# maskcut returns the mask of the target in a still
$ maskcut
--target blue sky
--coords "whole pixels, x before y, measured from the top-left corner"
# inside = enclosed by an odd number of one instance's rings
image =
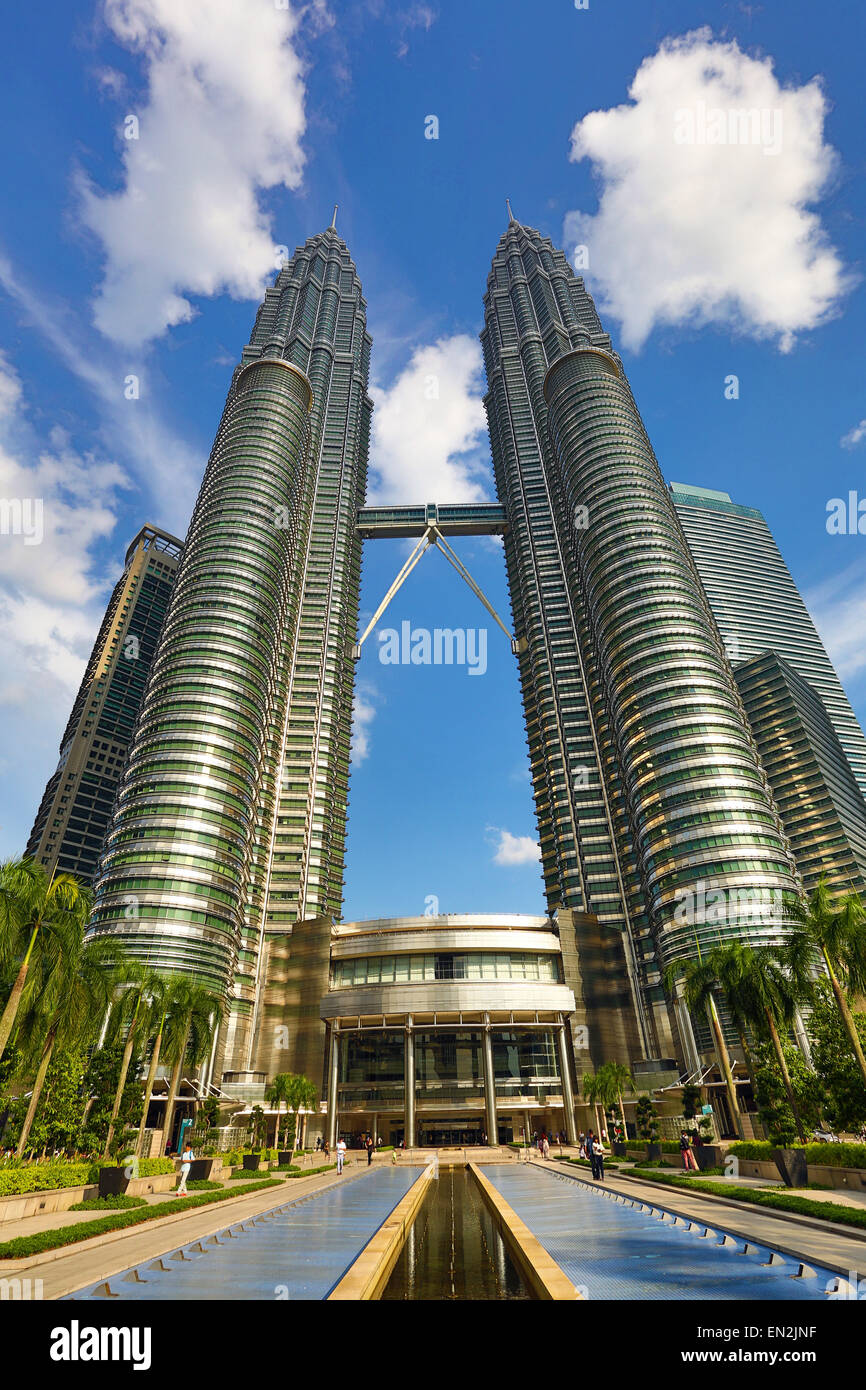
[[[363,282],[374,343],[372,492],[390,500],[420,501],[492,496],[477,343],[486,277],[510,196],[517,216],[567,249],[588,245],[587,279],[619,346],[665,476],[721,489],[764,511],[796,579],[808,597],[860,718],[866,717],[866,541],[826,532],[827,501],[866,488],[866,384],[864,378],[862,14],[848,3],[722,4],[551,0],[542,8],[505,0],[457,4],[314,3],[280,10],[271,0],[133,0],[73,4],[50,1],[4,18],[2,233],[0,247],[0,495],[44,497],[46,534],[41,546],[0,535],[0,638],[3,642],[0,853],[18,852],[26,839],[102,609],[129,539],[146,520],[183,534],[235,360],[247,338],[273,247],[294,246],[329,223],[333,202]],[[434,894],[442,910],[543,911],[516,670],[505,640],[438,554],[426,556],[394,604],[392,625],[488,627],[488,671],[475,679],[463,668],[382,666],[371,641],[359,666],[363,743],[352,774],[346,915],[419,913]],[[671,112],[727,103],[782,112],[781,148],[683,148],[668,136]],[[459,552],[507,621],[508,605],[501,551],[487,541],[467,541]],[[405,554],[399,542],[366,545],[362,605],[371,612]],[[425,401],[419,382],[432,372],[441,384],[438,402]],[[739,399],[725,400],[725,377],[739,377]],[[140,399],[123,396],[129,374],[140,378]],[[138,120],[137,141],[123,138],[128,115]],[[428,116],[438,117],[438,140],[424,138]]]

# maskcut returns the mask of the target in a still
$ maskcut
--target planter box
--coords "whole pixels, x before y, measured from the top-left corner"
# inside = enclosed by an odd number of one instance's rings
[[[243,1156],[242,1165],[245,1170],[250,1171],[263,1171],[269,1166],[262,1159],[260,1154],[247,1154]]]
[[[866,1170],[860,1169],[848,1169],[835,1167],[828,1165],[817,1165],[809,1164],[807,1168],[809,1182],[815,1183],[828,1188],[845,1189],[856,1191],[866,1191]]]
[[[296,1150],[294,1154],[290,1151],[278,1151],[278,1166],[286,1166],[296,1160],[300,1153]]]
[[[770,1161],[747,1159],[737,1159],[737,1168],[735,1172],[744,1177],[770,1179],[774,1180],[778,1178],[779,1172],[775,1164]]]
[[[196,1180],[210,1180],[214,1169],[217,1163],[221,1169],[221,1161],[211,1157],[192,1160],[190,1166],[189,1179]]]
[[[773,1160],[787,1187],[804,1187],[808,1181],[808,1170],[804,1151],[800,1149],[775,1148],[772,1152]]]
[[[704,1144],[693,1149],[699,1170],[703,1170],[724,1165],[724,1151],[721,1146]]]
[[[627,1158],[629,1153],[626,1143],[613,1142],[612,1147],[612,1152],[615,1158]]]
[[[98,1197],[98,1187],[96,1183],[83,1186],[41,1190],[24,1194],[14,1194],[0,1199],[0,1223],[13,1222],[32,1216],[67,1211],[72,1205],[85,1200],[90,1200]]]
[[[130,1184],[130,1180],[123,1167],[117,1166],[113,1167],[100,1167],[99,1176],[98,1197],[104,1197],[125,1194]]]
[[[658,1160],[662,1158],[663,1151],[661,1142],[649,1142],[647,1145],[646,1159],[650,1161],[654,1160]]]

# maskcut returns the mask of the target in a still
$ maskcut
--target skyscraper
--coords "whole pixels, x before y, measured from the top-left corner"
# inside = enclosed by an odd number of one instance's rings
[[[785,931],[782,899],[795,891],[792,863],[739,700],[731,669],[622,367],[582,281],[549,241],[512,218],[496,252],[485,298],[484,352],[489,388],[486,399],[497,488],[510,523],[505,546],[520,662],[548,904],[559,911],[581,906],[621,938],[644,1048],[668,1051],[672,1037],[659,968],[720,936],[775,940]],[[603,1052],[611,1056],[609,1019],[597,1020],[608,1036]],[[716,895],[711,919],[703,920],[708,894]],[[764,910],[744,914],[741,906],[759,900]]]
[[[760,510],[732,502],[729,493],[671,482],[671,495],[716,621],[734,666],[772,650],[790,664],[820,696],[864,796],[866,792],[866,739],[808,611]]]
[[[122,770],[139,710],[183,547],[180,541],[157,528],[144,526],[127,549],[123,574],[114,587],[62,739],[58,765],[48,782],[25,850],[49,871],[69,872],[89,883],[95,875]]]
[[[350,646],[356,630],[361,548],[354,521],[364,497],[371,404],[366,393],[370,346],[360,282],[345,245],[333,226],[299,247],[267,291],[231,386],[204,478],[98,880],[94,931],[119,937],[131,954],[199,978],[229,995],[230,1009],[221,1052],[232,1066],[248,1068],[261,995],[264,934],[318,911],[339,914],[341,906],[353,675]]]

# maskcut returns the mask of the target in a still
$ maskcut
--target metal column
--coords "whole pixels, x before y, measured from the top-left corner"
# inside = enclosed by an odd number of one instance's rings
[[[483,1021],[483,1055],[485,1100],[488,1143],[494,1145],[498,1144],[498,1124],[496,1108],[495,1085],[495,1076],[493,1062],[492,1043],[489,1014],[485,1013]]]
[[[577,1145],[577,1131],[574,1112],[574,1096],[571,1077],[570,1036],[570,1030],[563,1021],[558,1028],[557,1037],[561,1075],[564,1113],[565,1117],[566,1135],[569,1145]]]
[[[330,1149],[334,1151],[338,1134],[338,1089],[339,1067],[339,1027],[335,1021],[331,1026],[329,1064],[327,1132]]]
[[[405,1041],[404,1076],[404,1148],[415,1147],[416,1133],[415,1108],[415,1056],[413,1022],[410,1014],[407,1018]]]

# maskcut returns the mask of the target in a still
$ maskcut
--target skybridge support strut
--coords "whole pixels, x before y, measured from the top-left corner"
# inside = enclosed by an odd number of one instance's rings
[[[360,658],[362,646],[409,575],[418,563],[428,548],[437,547],[483,605],[506,636],[515,655],[522,649],[520,642],[514,638],[469,572],[433,523],[427,527],[419,541],[391,584],[359,640],[352,648],[352,656],[355,661]]]

